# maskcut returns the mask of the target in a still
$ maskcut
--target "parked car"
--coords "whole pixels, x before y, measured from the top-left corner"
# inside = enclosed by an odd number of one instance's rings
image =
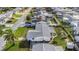
[[[26,22],[25,25],[27,27],[32,27],[32,24],[30,22]]]

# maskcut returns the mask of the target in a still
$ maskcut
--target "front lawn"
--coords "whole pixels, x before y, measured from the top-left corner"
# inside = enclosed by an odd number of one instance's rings
[[[31,28],[23,27],[19,27],[14,33],[16,37],[22,37],[26,35],[28,30],[33,29]]]

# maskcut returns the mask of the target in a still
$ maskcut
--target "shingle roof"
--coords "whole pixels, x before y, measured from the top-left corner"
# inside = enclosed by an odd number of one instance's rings
[[[32,47],[32,51],[63,51],[63,49],[61,47],[52,45],[53,44],[43,43],[36,43],[38,44],[34,44]]]
[[[47,37],[39,36],[41,37],[37,37],[33,40],[36,41],[50,41],[50,39],[51,38]]]
[[[42,36],[50,37],[50,31],[49,27],[47,23],[43,21],[39,21],[41,22],[37,22],[36,27],[35,29],[39,31],[41,31],[39,32],[43,35]]]
[[[32,42],[33,38],[41,36],[40,32],[36,30],[29,30],[27,34],[27,40],[31,40]]]
[[[27,39],[33,41],[37,41],[41,40],[50,41],[51,36],[49,27],[48,26],[46,23],[47,22],[44,22],[40,21],[42,22],[37,22],[35,30],[28,31]],[[42,38],[37,40],[38,39],[36,37]],[[47,37],[47,39],[43,39],[46,38]],[[32,40],[32,38],[33,38],[33,39]],[[48,38],[49,38],[49,39],[48,40]]]

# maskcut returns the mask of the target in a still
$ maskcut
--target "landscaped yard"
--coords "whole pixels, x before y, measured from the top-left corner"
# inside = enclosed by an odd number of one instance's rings
[[[22,41],[17,40],[16,42],[15,40],[15,45],[12,45],[12,43],[8,41],[7,42],[4,49],[6,51],[29,51],[30,48],[29,43],[27,40],[22,40],[24,41],[20,40]],[[24,37],[27,35],[27,31],[33,29],[31,28],[23,27],[19,27],[14,33],[14,34],[17,38]],[[25,37],[25,39],[26,39],[26,38]]]
[[[66,46],[66,42],[65,41],[66,35],[64,33],[62,36],[63,30],[59,27],[55,27],[56,35],[58,35],[54,38],[52,43],[58,46],[62,46],[64,49]]]
[[[23,27],[19,27],[14,33],[16,37],[22,37],[26,35],[28,30],[31,30],[32,28]]]
[[[58,36],[54,38],[53,44],[60,46],[62,46],[64,49],[66,47],[66,43],[64,39],[63,39],[59,36]]]
[[[55,18],[56,22],[62,27],[63,31],[67,34],[70,41],[73,41],[74,39],[72,33],[73,33],[72,30],[70,23],[64,22],[64,24],[62,20],[61,22],[60,19],[59,20],[56,16]],[[65,28],[66,26],[70,28]]]
[[[29,49],[29,43],[26,41],[15,41],[15,45],[11,45],[13,44],[11,42],[7,42],[5,46],[4,51],[29,51],[30,47]]]

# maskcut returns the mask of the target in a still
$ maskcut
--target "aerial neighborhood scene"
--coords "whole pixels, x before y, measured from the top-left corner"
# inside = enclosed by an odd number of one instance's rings
[[[79,7],[0,7],[0,51],[79,51]]]

